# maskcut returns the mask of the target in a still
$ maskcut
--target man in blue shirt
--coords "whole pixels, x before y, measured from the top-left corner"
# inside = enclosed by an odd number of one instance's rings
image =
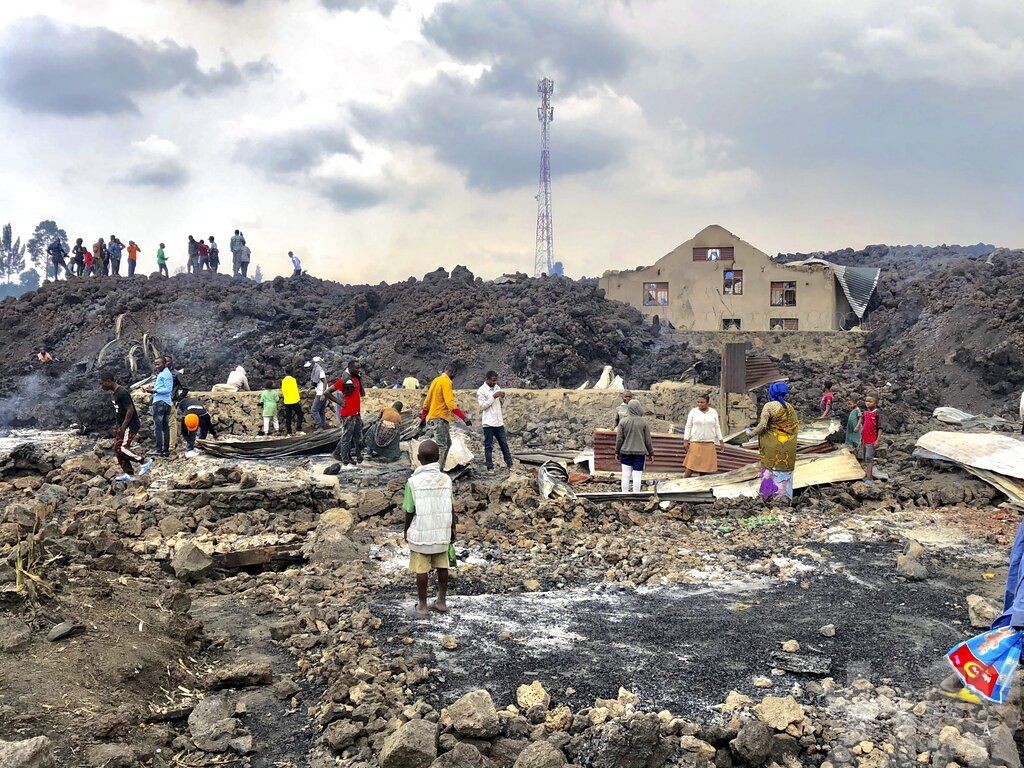
[[[111,269],[111,274],[115,275],[119,275],[121,256],[124,246],[115,235],[111,235],[110,240],[107,246]]]
[[[174,380],[172,370],[167,366],[164,357],[159,357],[154,360],[154,368],[157,373],[155,385],[146,389],[153,394],[152,412],[153,418],[155,447],[152,454],[168,458],[170,437],[169,421]]]

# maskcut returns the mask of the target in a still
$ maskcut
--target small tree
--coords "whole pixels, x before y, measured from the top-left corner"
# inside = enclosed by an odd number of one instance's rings
[[[263,283],[263,277],[261,269],[259,265],[257,265],[253,274],[253,278],[252,278],[255,283]]]
[[[33,269],[28,269],[21,273],[19,280],[20,287],[25,291],[37,290],[40,286],[40,280],[39,273]]]
[[[0,235],[0,277],[9,285],[13,278],[17,277],[25,268],[25,259],[26,247],[22,245],[20,237],[15,240],[13,236],[12,225],[9,223],[4,226]]]
[[[47,278],[52,277],[52,266],[46,252],[47,247],[56,239],[60,241],[67,252],[68,248],[68,239],[65,231],[57,226],[56,222],[52,220],[43,220],[37,224],[32,236],[25,244],[32,263],[37,269],[42,268]]]

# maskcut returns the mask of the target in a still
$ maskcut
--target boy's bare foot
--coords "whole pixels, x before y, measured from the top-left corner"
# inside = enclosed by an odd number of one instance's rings
[[[421,617],[425,617],[429,615],[428,608],[426,604],[417,604],[415,611],[417,616]]]
[[[431,607],[436,611],[440,613],[446,613],[448,610],[446,603],[442,600],[435,600]]]

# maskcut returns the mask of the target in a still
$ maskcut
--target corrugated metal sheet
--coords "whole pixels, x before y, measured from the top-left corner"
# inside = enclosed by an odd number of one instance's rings
[[[832,264],[835,276],[844,294],[858,318],[862,319],[866,312],[868,304],[880,278],[880,269],[867,267],[855,267]]]
[[[682,472],[686,453],[681,435],[654,433],[652,437],[654,452],[654,459],[649,459],[646,465],[646,470],[661,473]],[[619,471],[620,465],[615,456],[616,431],[612,430],[594,430],[595,471]],[[736,469],[758,461],[759,457],[757,452],[748,450],[727,444],[724,448],[717,448],[719,471],[723,472]]]
[[[767,358],[747,356],[746,360],[745,387],[747,391],[765,387],[772,382],[789,380],[787,376],[781,374],[774,362]]]

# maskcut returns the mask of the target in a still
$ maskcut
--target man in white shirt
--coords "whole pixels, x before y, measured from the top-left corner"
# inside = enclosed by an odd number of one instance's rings
[[[327,379],[325,371],[321,364],[323,360],[317,356],[306,362],[305,367],[312,369],[310,375],[310,383],[313,388],[314,399],[311,408],[311,413],[316,429],[325,429],[327,425],[325,414],[326,406],[326,387]]]
[[[481,421],[483,426],[485,459],[487,471],[493,473],[493,442],[496,438],[506,466],[510,470],[513,463],[507,440],[507,435],[503,420],[502,405],[505,394],[498,385],[496,372],[492,370],[487,372],[484,383],[477,391],[477,397],[481,412]]]
[[[295,277],[301,276],[302,272],[301,263],[298,257],[294,255],[293,251],[289,251],[288,255],[292,264],[293,270],[292,276]]]

